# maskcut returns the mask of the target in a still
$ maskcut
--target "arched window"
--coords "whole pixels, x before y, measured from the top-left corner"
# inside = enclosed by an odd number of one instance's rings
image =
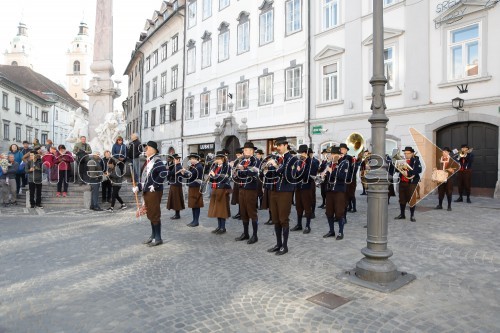
[[[18,66],[18,65],[17,61],[14,61],[10,64],[13,66]]]
[[[79,74],[80,70],[80,63],[79,61],[75,61],[73,64],[73,68],[74,74]]]

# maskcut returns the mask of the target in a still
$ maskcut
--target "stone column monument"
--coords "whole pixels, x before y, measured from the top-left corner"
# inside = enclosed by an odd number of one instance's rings
[[[90,67],[94,75],[90,83],[90,87],[84,91],[89,97],[89,136],[88,141],[91,145],[93,150],[103,152],[104,149],[111,149],[105,142],[113,142],[114,138],[110,137],[111,133],[116,136],[120,134],[115,131],[111,131],[108,127],[110,121],[113,122],[113,103],[114,99],[120,96],[119,81],[113,82],[111,78],[114,73],[113,62],[113,0],[97,0],[96,7],[96,15],[95,30],[93,62]]]

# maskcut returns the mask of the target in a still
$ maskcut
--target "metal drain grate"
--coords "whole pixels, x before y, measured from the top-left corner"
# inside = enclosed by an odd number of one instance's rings
[[[322,292],[318,294],[307,299],[309,301],[314,303],[325,307],[331,309],[335,309],[349,302],[350,300],[341,296],[328,292]]]

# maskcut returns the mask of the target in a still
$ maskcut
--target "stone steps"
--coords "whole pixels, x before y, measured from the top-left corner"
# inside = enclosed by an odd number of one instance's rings
[[[67,197],[56,197],[57,189],[56,184],[48,184],[46,183],[42,185],[42,204],[44,207],[57,208],[87,208],[90,204],[90,185],[69,184]],[[129,206],[136,205],[131,183],[124,183],[121,188],[120,195],[125,204]],[[19,203],[26,202],[25,207],[30,207],[28,186],[25,191],[24,189],[17,199]],[[102,204],[103,208],[109,206],[109,203],[102,203],[102,187],[100,190],[99,199]],[[119,203],[115,203],[115,207],[119,207]]]

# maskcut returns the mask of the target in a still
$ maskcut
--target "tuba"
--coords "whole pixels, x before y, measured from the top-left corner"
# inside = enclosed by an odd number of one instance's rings
[[[349,155],[354,156],[358,156],[364,149],[365,144],[365,140],[361,134],[356,132],[352,132],[347,138],[345,142],[351,152]]]

